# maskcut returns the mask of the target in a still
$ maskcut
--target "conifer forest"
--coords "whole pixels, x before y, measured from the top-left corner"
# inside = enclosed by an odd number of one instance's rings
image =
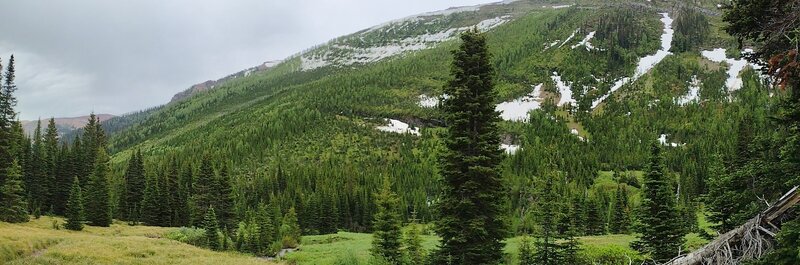
[[[100,95],[117,93],[112,86],[85,101],[87,106],[70,105],[88,116],[66,120],[67,113],[37,119],[32,98],[69,85],[64,72],[53,72],[26,48],[10,49],[16,35],[0,41],[0,264],[374,264],[378,265],[501,264],[659,264],[682,265],[729,264],[800,264],[800,0],[572,0],[515,0],[450,8],[401,18],[384,16],[383,23],[302,50],[292,47],[294,55],[189,87],[166,102],[114,116],[94,112],[106,105]],[[42,93],[52,73],[60,74],[62,83]],[[220,31],[216,34],[254,33],[251,27]],[[26,29],[14,16],[6,25]],[[135,79],[130,89],[155,80]],[[145,49],[117,50],[135,55]],[[218,12],[247,9],[242,5]]]

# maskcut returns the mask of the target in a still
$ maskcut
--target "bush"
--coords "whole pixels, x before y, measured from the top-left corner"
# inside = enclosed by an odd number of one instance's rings
[[[165,234],[164,237],[170,239],[178,241],[184,243],[196,246],[205,247],[206,245],[205,230],[200,228],[192,228],[183,227],[171,231]]]

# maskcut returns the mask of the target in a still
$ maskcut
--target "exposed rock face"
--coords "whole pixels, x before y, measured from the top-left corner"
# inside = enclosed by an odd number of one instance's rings
[[[282,61],[267,61],[257,66],[240,71],[217,80],[210,80],[200,83],[193,85],[187,89],[174,95],[170,101],[170,103],[180,101],[187,98],[192,96],[198,93],[204,92],[215,88],[231,80],[241,77],[249,76],[251,74],[260,72],[265,71],[279,64]]]

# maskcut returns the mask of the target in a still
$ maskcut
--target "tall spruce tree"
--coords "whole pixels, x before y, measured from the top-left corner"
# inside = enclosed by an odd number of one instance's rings
[[[122,211],[121,216],[125,219],[134,223],[140,221],[141,217],[141,203],[144,198],[144,193],[146,186],[145,170],[143,160],[140,150],[136,150],[132,155],[128,162],[127,168],[124,174],[124,196],[120,196],[120,203],[118,208]]]
[[[451,72],[453,78],[445,87],[443,91],[451,97],[441,102],[447,129],[447,136],[443,139],[447,150],[442,154],[440,168],[443,178],[444,190],[438,205],[440,217],[436,224],[437,232],[441,237],[441,246],[436,257],[438,263],[465,264],[496,264],[501,261],[506,231],[502,208],[504,196],[499,167],[503,154],[499,147],[500,141],[497,124],[500,119],[499,114],[495,109],[494,72],[486,45],[486,37],[475,28],[462,34],[460,47],[453,52],[454,59]]]
[[[66,206],[65,215],[66,219],[65,228],[71,230],[79,231],[83,229],[83,223],[85,219],[85,215],[83,202],[83,198],[81,190],[79,178],[75,177],[71,186],[68,200]]]
[[[642,252],[649,254],[653,262],[662,263],[668,261],[677,256],[683,243],[686,232],[683,228],[682,221],[676,206],[675,196],[665,171],[661,149],[658,143],[652,143],[650,162],[646,169],[643,199],[639,218],[642,225],[637,244],[642,245]]]
[[[43,140],[41,132],[41,120],[38,120],[32,138],[32,149],[29,155],[30,159],[28,162],[28,183],[26,183],[26,187],[28,190],[31,213],[37,218],[41,215],[41,213],[48,210],[47,200],[50,196],[46,188],[48,184],[46,177],[47,175],[44,147],[42,140]]]
[[[218,223],[216,215],[213,206],[208,206],[204,216],[203,228],[205,229],[205,233],[208,247],[213,250],[220,250],[221,248],[219,234],[218,236],[219,230]]]
[[[163,215],[164,202],[164,198],[160,196],[161,192],[161,187],[157,177],[153,176],[148,178],[142,201],[141,202],[141,221],[147,225],[154,226],[164,226],[165,221],[164,220],[166,216]]]
[[[15,80],[15,73],[14,56],[12,55],[5,73],[0,78],[3,82],[0,88],[0,185],[4,184],[6,176],[7,176],[14,159],[13,146],[13,136],[12,126],[16,118],[16,113],[14,109],[16,105],[16,99],[13,94],[16,90]],[[4,199],[2,192],[0,192],[0,200]],[[2,71],[2,65],[0,62],[0,71]]]
[[[22,184],[22,171],[20,166],[15,160],[7,171],[8,174],[0,190],[4,197],[0,201],[0,221],[14,223],[18,223],[27,222],[29,219],[27,208],[27,203],[25,193]]]
[[[59,198],[59,184],[56,169],[59,157],[58,132],[55,123],[54,118],[50,118],[43,137],[43,174],[45,183],[44,188],[46,191],[47,197],[45,201],[48,210],[52,210],[54,214],[59,207],[59,199],[63,204],[64,198]]]
[[[209,206],[216,204],[218,199],[214,193],[218,190],[214,187],[219,185],[217,179],[215,176],[210,157],[206,154],[202,159],[199,172],[197,178],[194,182],[192,187],[193,193],[190,201],[192,210],[192,224],[200,226],[203,221],[203,215]]]
[[[297,217],[296,209],[292,206],[283,217],[280,231],[281,237],[281,243],[284,248],[294,248],[302,242],[301,231]]]
[[[221,226],[225,228],[231,229],[235,227],[236,223],[235,213],[233,208],[234,206],[234,196],[231,181],[230,174],[227,166],[223,163],[219,171],[219,175],[215,180],[216,184],[214,188],[218,189],[214,192],[215,200],[215,210],[220,221]]]
[[[274,254],[270,252],[271,245],[274,241],[273,234],[274,236],[274,229],[271,218],[271,214],[265,203],[260,203],[258,207],[256,219],[257,224],[258,228],[258,240],[257,238],[258,246],[258,250],[256,254],[263,256],[270,256]]]
[[[109,158],[104,148],[97,148],[95,156],[96,160],[94,164],[94,171],[90,176],[86,188],[87,197],[86,200],[86,218],[90,225],[96,226],[107,227],[112,223],[112,217],[110,201],[110,193],[108,181],[109,175]]]
[[[615,198],[614,209],[612,221],[610,225],[611,232],[616,234],[620,234],[627,233],[630,225],[630,210],[628,204],[628,199],[627,190],[623,184],[619,184],[617,190]]]
[[[540,204],[537,218],[540,226],[540,231],[538,239],[535,243],[536,252],[534,256],[535,264],[551,265],[552,264],[560,264],[561,256],[560,247],[556,241],[558,239],[557,230],[557,225],[555,221],[559,219],[559,214],[558,196],[555,190],[552,175],[545,178],[544,185],[541,192],[543,195]]]
[[[373,229],[373,236],[371,254],[375,257],[382,259],[391,264],[398,264],[402,261],[401,242],[401,238],[402,234],[401,230],[400,203],[399,198],[391,189],[391,185],[389,180],[386,176],[383,181],[383,186],[379,193],[375,194],[376,212],[374,216]]]
[[[405,264],[424,264],[426,257],[425,249],[423,248],[422,243],[421,232],[418,224],[415,220],[410,223],[408,228],[403,239],[403,252],[405,256]]]

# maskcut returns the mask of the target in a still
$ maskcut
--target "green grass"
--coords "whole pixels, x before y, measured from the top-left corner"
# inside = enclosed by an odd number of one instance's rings
[[[62,218],[42,217],[23,224],[12,224],[0,222],[0,264],[162,264],[274,264],[265,260],[236,253],[215,252],[164,238],[161,235],[177,228],[167,228],[143,226],[129,226],[118,222],[107,228],[86,226],[83,231],[57,230],[53,228],[53,221],[63,224]]]

